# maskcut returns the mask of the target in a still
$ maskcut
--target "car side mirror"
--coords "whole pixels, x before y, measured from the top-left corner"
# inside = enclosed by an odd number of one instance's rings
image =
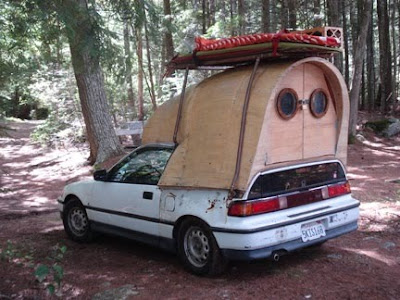
[[[107,171],[104,169],[100,169],[102,170],[98,170],[93,173],[94,180],[99,181],[106,181],[107,179]]]

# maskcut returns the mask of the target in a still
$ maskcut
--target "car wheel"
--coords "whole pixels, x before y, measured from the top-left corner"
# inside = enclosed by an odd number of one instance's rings
[[[224,270],[226,265],[226,261],[222,255],[220,250],[212,233],[208,226],[199,220],[191,218],[185,220],[181,225],[178,232],[178,253],[181,260],[186,269],[197,275],[216,275],[222,273]]]
[[[65,231],[72,240],[80,242],[87,242],[92,240],[93,235],[90,228],[90,223],[86,213],[85,209],[81,203],[77,198],[72,200],[68,201],[64,207],[63,218],[63,223]]]

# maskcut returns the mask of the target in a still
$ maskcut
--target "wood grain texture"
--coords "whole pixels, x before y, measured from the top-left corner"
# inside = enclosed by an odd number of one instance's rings
[[[325,60],[317,58],[309,58],[294,62],[261,64],[256,74],[251,93],[248,111],[241,168],[236,187],[240,190],[245,190],[251,180],[258,172],[281,165],[337,157],[346,163],[348,112],[348,101],[347,90],[341,75],[334,66]],[[171,158],[158,185],[173,187],[229,189],[234,174],[239,136],[241,116],[245,94],[252,66],[227,71],[216,75],[187,90],[183,110],[183,114],[178,134],[178,146]],[[286,87],[293,88],[302,100],[309,97],[314,89],[321,88],[327,91],[331,102],[326,115],[320,119],[313,117],[308,109],[301,110],[290,120],[281,119],[276,110],[276,98],[280,90]],[[164,104],[157,110],[144,128],[143,143],[172,142],[174,128],[179,101],[178,97]]]

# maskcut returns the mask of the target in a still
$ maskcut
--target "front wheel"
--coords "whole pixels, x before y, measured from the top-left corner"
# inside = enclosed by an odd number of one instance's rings
[[[63,222],[64,228],[69,237],[73,240],[80,242],[87,242],[91,241],[93,236],[92,232],[90,228],[90,223],[86,213],[85,209],[81,203],[78,199],[73,199],[66,203],[64,207],[63,218]]]
[[[211,231],[204,223],[199,220],[190,218],[184,221],[181,225],[178,234],[178,253],[181,260],[186,269],[197,275],[214,275],[222,273],[225,269],[226,263],[225,259],[222,257],[221,252]]]

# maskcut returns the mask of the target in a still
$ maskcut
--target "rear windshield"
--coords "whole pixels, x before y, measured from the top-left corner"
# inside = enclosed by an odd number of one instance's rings
[[[263,198],[286,193],[302,190],[306,190],[312,188],[337,182],[345,180],[345,174],[343,169],[338,162],[333,162],[331,163],[326,163],[309,166],[261,175],[257,179],[254,183],[250,191],[248,198],[249,199]]]

